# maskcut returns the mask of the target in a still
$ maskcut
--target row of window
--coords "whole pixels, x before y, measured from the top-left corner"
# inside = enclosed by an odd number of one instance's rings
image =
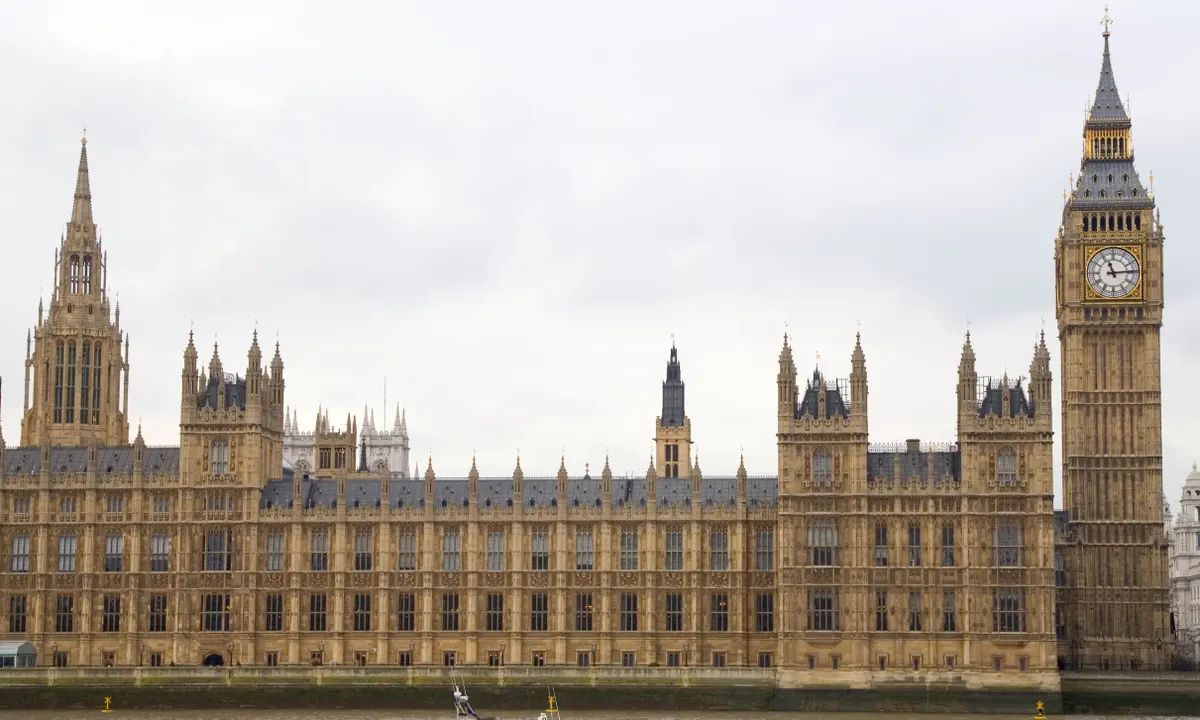
[[[918,590],[908,591],[905,605],[894,607],[889,604],[889,592],[884,588],[875,591],[874,620],[874,631],[910,631],[914,632],[937,631],[939,627],[927,627],[923,592]],[[1018,588],[993,588],[992,609],[992,632],[1026,632],[1025,590]],[[809,590],[806,614],[806,629],[814,631],[838,631],[842,629],[839,591],[835,588],[815,588]],[[956,592],[952,589],[945,589],[942,594],[940,632],[958,632]],[[892,619],[899,614],[902,624],[898,628]]]
[[[233,569],[234,539],[230,529],[212,529],[205,532],[201,566],[207,571],[229,571]],[[356,572],[374,570],[374,532],[360,529],[354,534],[353,567]],[[453,571],[462,570],[462,530],[455,528],[442,532],[442,570]],[[309,570],[327,572],[330,568],[330,535],[325,531],[315,531],[309,537]],[[531,533],[530,570],[545,571],[550,570],[550,534],[548,529],[538,528]],[[684,536],[681,528],[671,528],[665,534],[664,569],[674,571],[684,570]],[[125,536],[113,533],[104,537],[103,566],[104,572],[119,572],[125,569]],[[285,570],[285,533],[272,531],[266,535],[263,569],[274,572]],[[507,567],[506,537],[503,531],[489,531],[487,536],[486,570],[503,572]],[[575,541],[575,570],[588,571],[595,569],[595,546],[592,529],[577,531]],[[709,569],[724,571],[730,568],[728,531],[723,529],[710,532]],[[150,536],[150,571],[170,571],[172,536],[160,533]],[[417,531],[410,529],[398,534],[397,570],[417,570]],[[757,532],[754,558],[756,570],[769,571],[774,569],[774,538],[771,529],[762,529]],[[637,530],[621,530],[619,564],[620,570],[637,570],[639,566],[639,546]],[[58,537],[57,572],[76,571],[77,539],[74,534],[65,534]],[[30,568],[30,536],[20,534],[12,539],[10,569],[14,572],[28,572]]]
[[[835,566],[841,562],[837,521],[821,520],[808,524],[808,564],[816,566]],[[1023,559],[1023,535],[1019,521],[999,521],[994,528],[993,565],[1001,567],[1020,567]],[[229,571],[233,570],[234,545],[232,529],[213,529],[205,532],[201,567],[206,571]],[[728,531],[716,529],[709,534],[708,570],[725,571],[730,568]],[[361,529],[354,535],[353,570],[368,571],[374,569],[373,532]],[[550,569],[550,531],[536,528],[531,535],[530,570],[543,571]],[[310,537],[309,570],[327,572],[330,568],[330,538],[327,532],[314,532]],[[118,572],[124,570],[125,537],[120,534],[109,534],[104,538],[103,571]],[[267,534],[263,569],[274,572],[285,570],[285,536],[281,531]],[[592,571],[596,563],[592,530],[578,530],[575,543],[575,570]],[[171,536],[157,533],[150,538],[150,571],[163,572],[170,570]],[[683,570],[683,530],[675,528],[665,532],[664,570]],[[461,531],[453,528],[443,533],[442,570],[461,570]],[[504,571],[507,565],[504,532],[488,531],[486,563],[487,571]],[[17,534],[11,540],[10,567],[11,572],[30,572],[30,536]],[[415,570],[417,566],[417,537],[415,531],[401,532],[398,542],[398,570]],[[621,531],[619,569],[635,571],[638,567],[638,536],[635,530]],[[78,540],[72,533],[58,537],[57,572],[75,572]],[[755,569],[773,570],[773,535],[770,530],[760,530],[756,536]],[[906,559],[909,566],[922,566],[922,527],[913,523],[907,527]],[[874,528],[874,565],[890,565],[889,526],[879,523]],[[941,527],[940,564],[949,568],[956,564],[955,526],[948,524]]]
[[[201,597],[200,630],[208,632],[227,632],[230,625],[231,597],[227,594],[206,594]],[[306,631],[329,631],[329,601],[326,593],[312,593],[307,596]],[[460,594],[444,593],[440,596],[439,631],[457,631],[462,630]],[[574,631],[590,632],[598,627],[592,593],[577,593],[574,598]],[[394,631],[411,632],[416,630],[417,599],[414,593],[401,592],[397,596]],[[730,629],[728,593],[712,593],[709,599],[707,630],[724,633]],[[534,593],[530,597],[527,631],[549,631],[550,596],[546,593]],[[283,594],[265,595],[261,630],[269,632],[283,631],[285,611]],[[505,631],[505,597],[503,593],[488,593],[485,598],[484,630],[494,632]],[[357,593],[352,596],[351,629],[363,633],[372,630],[372,594]],[[75,597],[69,593],[55,596],[54,632],[75,632]],[[757,593],[754,600],[754,632],[774,632],[774,594]],[[120,632],[122,619],[121,595],[104,595],[101,600],[100,632]],[[621,593],[618,604],[618,629],[625,632],[638,632],[638,594]],[[669,632],[684,632],[684,596],[678,592],[665,595],[664,629]],[[151,594],[148,601],[147,632],[167,632],[167,594]],[[28,604],[26,595],[16,595],[9,598],[9,633],[27,633]]]

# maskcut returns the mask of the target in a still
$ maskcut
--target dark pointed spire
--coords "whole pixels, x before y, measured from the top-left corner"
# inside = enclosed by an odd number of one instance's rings
[[[681,366],[678,359],[677,350],[672,339],[672,345],[667,366],[666,378],[662,387],[662,411],[660,419],[662,427],[683,427],[685,420],[685,405],[684,384],[681,378]]]
[[[71,224],[93,224],[89,175],[86,149],[87,141],[85,129],[81,142],[81,149],[71,219]]]
[[[1103,34],[1104,46],[1101,71],[1093,105],[1089,114],[1088,126],[1103,125],[1128,125],[1130,120],[1121,102],[1117,88],[1111,64],[1109,45],[1108,17],[1106,12],[1105,21],[1105,29]]]

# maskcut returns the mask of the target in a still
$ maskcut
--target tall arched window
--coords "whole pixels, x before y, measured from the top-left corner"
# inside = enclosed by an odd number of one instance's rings
[[[1000,451],[997,457],[997,481],[999,485],[1006,486],[1016,485],[1017,479],[1017,457],[1015,451],[1009,448],[1005,448]]]
[[[70,293],[74,294],[79,292],[80,276],[80,260],[78,255],[71,255],[69,261],[69,289]]]
[[[82,292],[86,294],[91,292],[91,283],[92,259],[90,255],[86,255],[83,257],[82,268]]]
[[[93,375],[92,390],[92,424],[99,424],[100,420],[101,392],[101,369],[102,351],[100,342],[96,342],[94,346],[94,351],[92,371]]]
[[[65,345],[61,339],[56,342],[55,355],[53,421],[57,423],[62,422],[63,416],[63,396],[64,390],[63,386],[65,369],[64,367]]]
[[[77,346],[74,340],[67,342],[67,347],[65,367],[66,371],[65,396],[65,404],[64,423],[75,423],[75,391],[77,367]]]
[[[80,413],[79,418],[80,424],[89,424],[91,415],[90,410],[91,394],[90,390],[91,370],[91,342],[86,340],[82,342],[80,383],[81,387],[80,398]]]

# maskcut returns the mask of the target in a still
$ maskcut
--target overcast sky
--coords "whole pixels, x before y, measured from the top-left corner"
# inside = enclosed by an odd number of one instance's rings
[[[172,12],[159,4],[0,5],[0,67],[5,67],[0,132],[0,298],[0,374],[5,378],[4,437],[18,444],[24,336],[52,282],[52,255],[69,214],[81,127],[87,126],[94,206],[132,346],[131,417],[152,444],[177,444],[180,357],[192,324],[205,362],[217,337],[226,369],[243,368],[252,329],[282,345],[289,403],[308,427],[322,403],[339,422],[368,403],[380,414],[385,400],[406,406],[414,454],[443,475],[465,475],[475,452],[483,474],[510,474],[518,448],[527,474],[552,474],[563,452],[572,474],[602,464],[607,450],[617,473],[646,471],[671,335],[678,343],[695,439],[705,474],[732,473],[742,447],[751,474],[776,473],[774,385],[784,322],[791,324],[798,366],[845,377],[856,330],[861,327],[869,372],[871,441],[954,440],[956,367],[969,321],[981,375],[1027,374],[1036,333],[1045,326],[1059,383],[1051,251],[1069,173],[1078,172],[1084,111],[1096,87],[1101,57],[1101,3],[569,3],[207,3]],[[1200,394],[1193,376],[1200,345],[1200,291],[1189,269],[1200,268],[1197,151],[1200,4],[1113,3],[1112,53],[1118,88],[1131,102],[1139,172],[1154,184],[1167,236],[1166,320],[1163,328],[1164,478],[1172,502],[1200,447]]]

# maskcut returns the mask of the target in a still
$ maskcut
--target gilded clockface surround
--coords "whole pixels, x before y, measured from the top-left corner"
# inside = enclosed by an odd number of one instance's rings
[[[1140,299],[1142,295],[1142,278],[1141,247],[1130,245],[1104,245],[1085,247],[1087,262],[1085,269],[1084,300],[1093,301],[1120,301]]]

